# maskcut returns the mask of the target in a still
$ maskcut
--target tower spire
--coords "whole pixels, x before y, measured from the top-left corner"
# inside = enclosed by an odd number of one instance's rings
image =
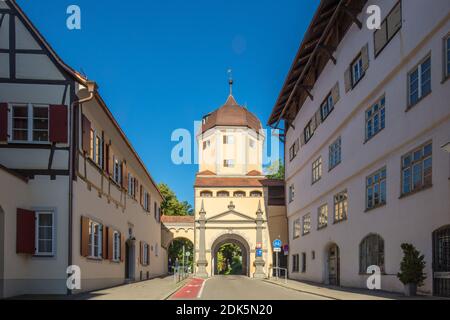
[[[230,94],[228,95],[232,96],[233,92],[233,82],[234,84],[232,70],[231,68],[229,69],[228,70],[228,75],[229,81],[228,79],[229,85]]]

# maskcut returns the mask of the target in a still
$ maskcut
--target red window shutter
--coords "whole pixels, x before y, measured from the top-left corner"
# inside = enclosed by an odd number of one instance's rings
[[[67,106],[63,105],[50,105],[49,110],[49,119],[50,117],[49,126],[49,138],[50,142],[57,143],[68,143],[68,110]]]
[[[113,255],[114,247],[114,238],[113,240],[114,235],[114,231],[113,229],[108,227],[106,235],[107,235],[108,242],[107,249],[108,247],[107,259],[112,260],[113,260],[114,254]]]
[[[8,139],[8,104],[6,103],[0,103],[0,142],[6,142]]]
[[[109,176],[113,176],[114,170],[114,158],[112,150],[111,145],[108,145],[108,159],[107,157],[108,165],[108,171]]]
[[[89,218],[85,217],[81,217],[81,247],[80,245],[81,251],[81,256],[86,257],[90,256],[89,243],[89,222],[90,222]]]
[[[109,249],[108,244],[108,240],[107,233],[109,228],[108,228],[105,226],[103,226],[102,233],[102,258],[106,260],[107,258],[108,260],[108,251]]]
[[[121,165],[123,167],[121,168],[122,174],[122,188],[127,191],[128,189],[128,181],[127,166],[125,161],[123,161]]]
[[[82,118],[82,150],[87,154],[91,153],[90,152],[90,139],[91,123],[86,116],[83,115]]]
[[[17,211],[16,239],[16,252],[19,254],[29,254],[34,255],[36,250],[35,247],[35,213],[36,212],[18,208]]]
[[[140,185],[140,205],[143,206],[143,187],[144,186]]]
[[[143,265],[143,243],[144,242],[140,241],[140,254],[139,256],[140,264]]]

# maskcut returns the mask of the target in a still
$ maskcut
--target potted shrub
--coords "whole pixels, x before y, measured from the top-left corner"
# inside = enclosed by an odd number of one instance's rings
[[[426,277],[424,270],[426,263],[424,260],[424,255],[421,255],[419,251],[411,244],[405,243],[401,245],[404,255],[403,259],[400,266],[400,271],[397,276],[402,283],[404,284],[405,288],[405,296],[415,296],[417,292],[417,287],[422,286],[424,281]]]

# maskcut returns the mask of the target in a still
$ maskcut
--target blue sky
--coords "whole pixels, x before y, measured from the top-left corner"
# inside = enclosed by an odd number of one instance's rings
[[[171,151],[175,143],[171,141],[171,133],[178,128],[187,128],[193,133],[193,122],[224,103],[228,94],[227,69],[232,68],[235,81],[234,95],[239,104],[246,104],[250,110],[258,116],[264,125],[267,121],[303,35],[320,0],[285,0],[279,1],[257,0],[138,0],[131,1],[45,0],[34,1],[18,0],[22,8],[64,61],[97,82],[102,96],[149,170],[156,182],[165,182],[175,191],[180,199],[193,202],[193,183],[198,167],[194,165],[175,166],[171,161]],[[73,4],[79,5],[82,15],[82,29],[71,31],[66,28],[67,7]]]

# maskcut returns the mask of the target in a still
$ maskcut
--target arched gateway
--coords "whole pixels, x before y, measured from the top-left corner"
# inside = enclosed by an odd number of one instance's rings
[[[241,264],[242,264],[241,273],[243,275],[250,276],[249,259],[250,261],[250,249],[249,245],[245,239],[241,236],[234,234],[224,234],[226,235],[219,236],[214,242],[211,248],[212,256],[212,266],[211,275],[219,275],[218,266],[218,255],[220,248],[224,245],[229,244],[233,244],[237,246],[240,250]]]

